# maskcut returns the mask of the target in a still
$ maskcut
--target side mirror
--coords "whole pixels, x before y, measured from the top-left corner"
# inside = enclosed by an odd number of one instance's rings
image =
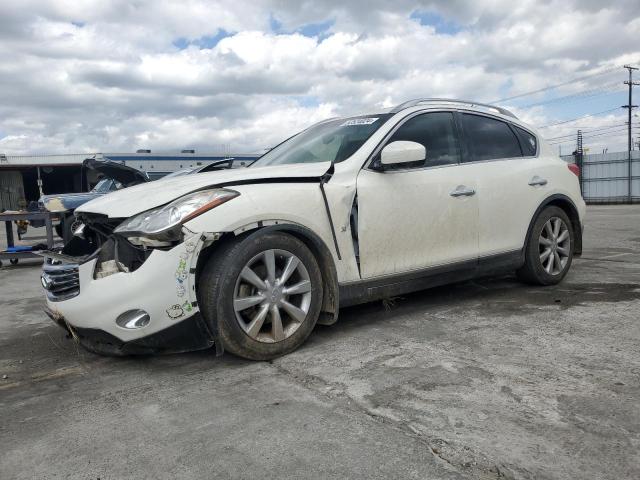
[[[382,148],[380,160],[382,165],[393,165],[420,161],[424,161],[426,158],[426,148],[421,144],[411,141],[395,141]]]

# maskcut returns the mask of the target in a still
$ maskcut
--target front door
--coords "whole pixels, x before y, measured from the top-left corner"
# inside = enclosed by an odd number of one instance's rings
[[[420,143],[426,147],[426,160],[383,170],[363,169],[359,174],[357,182],[359,257],[362,278],[374,278],[465,261],[476,261],[478,254],[478,200],[476,180],[467,173],[466,166],[460,164],[460,150],[456,126],[451,112],[431,112],[410,117],[391,136],[387,142],[406,140]]]

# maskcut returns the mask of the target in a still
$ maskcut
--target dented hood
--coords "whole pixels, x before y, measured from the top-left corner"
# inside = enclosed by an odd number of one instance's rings
[[[223,186],[231,187],[235,184],[243,184],[268,181],[278,182],[279,180],[319,178],[327,172],[330,167],[330,162],[317,162],[319,163],[279,165],[208,172],[163,179],[138,185],[111,193],[83,205],[75,211],[80,212],[103,214],[111,218],[125,218],[168,203],[188,193],[208,187]]]

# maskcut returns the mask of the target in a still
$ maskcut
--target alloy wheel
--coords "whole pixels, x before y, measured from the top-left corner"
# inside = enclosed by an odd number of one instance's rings
[[[563,220],[558,217],[551,217],[545,224],[539,236],[539,249],[540,261],[545,271],[550,275],[558,275],[563,272],[569,260],[571,247],[570,242],[571,242],[569,229]]]
[[[312,287],[308,271],[301,260],[291,252],[278,249],[269,249],[255,256],[245,264],[236,281],[233,300],[233,305],[237,321],[246,334],[258,342],[271,343],[282,341],[294,334],[306,318],[310,308],[312,296]]]

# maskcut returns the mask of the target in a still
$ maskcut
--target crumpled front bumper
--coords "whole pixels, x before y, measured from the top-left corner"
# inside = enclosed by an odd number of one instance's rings
[[[207,348],[215,344],[216,334],[202,317],[199,310],[195,288],[195,277],[197,261],[207,237],[199,234],[190,234],[183,242],[168,250],[154,250],[142,265],[132,272],[118,272],[102,278],[93,278],[98,259],[94,258],[78,266],[79,292],[75,297],[58,301],[47,298],[47,314],[70,332],[73,337],[89,350],[112,355],[179,352]],[[131,310],[142,310],[149,315],[149,323],[142,327],[130,329],[119,326],[115,321],[120,315]]]
[[[80,328],[71,326],[62,316],[46,307],[44,312],[61,327],[67,331],[71,337],[86,349],[95,353],[112,356],[141,355],[177,353],[211,348],[215,343],[212,333],[199,312],[161,331],[129,341],[124,341],[103,330],[90,328]]]

